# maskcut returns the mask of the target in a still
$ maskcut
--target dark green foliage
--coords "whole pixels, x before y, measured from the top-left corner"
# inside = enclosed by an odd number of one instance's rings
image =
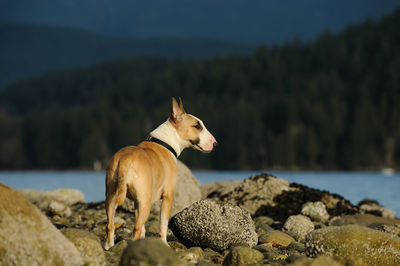
[[[0,23],[0,90],[15,80],[45,73],[50,70],[86,66],[119,57],[148,56],[157,56],[191,58],[201,58],[214,56],[218,54],[227,54],[236,53],[249,54],[253,46],[239,43],[200,38],[196,39],[172,38],[152,38],[142,39],[107,37],[88,31],[73,28],[15,23]]]
[[[279,47],[260,46],[251,56],[229,56],[206,59],[179,60],[175,59],[140,58],[114,61],[87,69],[59,72],[14,84],[0,94],[0,168],[90,167],[94,160],[107,161],[121,146],[135,144],[144,139],[151,130],[168,118],[171,96],[182,96],[187,111],[201,118],[221,145],[209,156],[186,150],[181,159],[194,168],[241,169],[277,168],[328,169],[368,169],[386,166],[399,167],[400,159],[400,65],[400,10],[393,15],[385,18],[381,21],[351,27],[336,36],[326,33],[313,43],[292,42]]]

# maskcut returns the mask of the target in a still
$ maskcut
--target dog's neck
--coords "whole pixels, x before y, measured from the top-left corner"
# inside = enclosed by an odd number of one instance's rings
[[[188,147],[188,144],[180,138],[176,130],[171,124],[171,123],[168,118],[168,120],[159,126],[151,132],[150,131],[150,136],[158,139],[166,143],[172,147],[175,151],[178,157],[184,149]]]

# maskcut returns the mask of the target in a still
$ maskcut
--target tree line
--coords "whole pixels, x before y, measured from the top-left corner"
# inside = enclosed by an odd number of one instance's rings
[[[88,68],[49,73],[44,76],[15,83],[0,93],[0,169],[51,168],[89,168],[96,160],[105,164],[118,149],[126,145],[133,145],[144,139],[150,131],[169,117],[171,96],[182,96],[186,110],[201,118],[220,144],[216,151],[205,156],[193,151],[185,151],[180,158],[193,168],[236,169],[374,169],[382,167],[398,167],[400,162],[400,33],[400,10],[376,22],[368,21],[361,25],[351,26],[337,35],[327,32],[312,42],[293,41],[279,46],[260,46],[250,55],[233,55],[202,59],[179,59],[148,57],[115,60]]]

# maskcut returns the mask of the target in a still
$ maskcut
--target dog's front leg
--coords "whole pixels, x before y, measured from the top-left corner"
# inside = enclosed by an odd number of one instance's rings
[[[162,199],[160,217],[160,231],[159,235],[161,240],[163,240],[167,245],[167,235],[168,223],[172,207],[174,194],[173,191],[172,192],[163,194]]]

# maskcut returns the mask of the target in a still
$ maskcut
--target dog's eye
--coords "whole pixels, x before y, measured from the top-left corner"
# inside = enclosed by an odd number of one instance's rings
[[[198,123],[192,127],[196,128],[197,130],[201,130],[202,127],[201,127],[200,123]]]

